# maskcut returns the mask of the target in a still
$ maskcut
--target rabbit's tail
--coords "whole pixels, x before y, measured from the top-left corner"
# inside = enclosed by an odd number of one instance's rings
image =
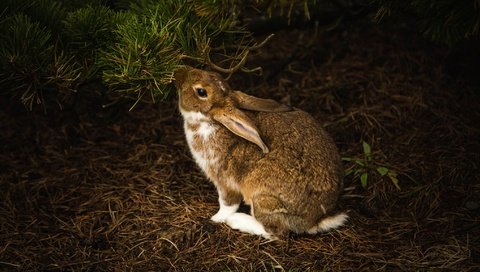
[[[343,225],[344,225],[348,218],[348,215],[345,213],[340,213],[335,215],[323,218],[319,223],[307,231],[309,234],[313,234],[321,232],[325,232],[339,227]]]

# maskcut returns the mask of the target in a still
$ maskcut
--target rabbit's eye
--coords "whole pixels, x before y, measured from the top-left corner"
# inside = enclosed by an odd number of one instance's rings
[[[208,96],[206,89],[202,88],[195,88],[195,89],[197,93],[200,97],[204,98]]]

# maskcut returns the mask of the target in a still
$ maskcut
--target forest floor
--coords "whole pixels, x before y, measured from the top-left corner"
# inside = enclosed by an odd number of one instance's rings
[[[479,177],[480,125],[480,89],[470,81],[452,77],[446,70],[448,49],[427,41],[401,24],[388,27],[367,22],[352,22],[329,31],[287,30],[280,32],[247,63],[251,66],[263,65],[264,76],[238,73],[229,80],[233,87],[260,96],[279,100],[288,97],[293,105],[310,113],[325,126],[339,147],[348,175],[344,178],[345,189],[339,203],[350,216],[349,223],[335,231],[318,235],[292,235],[282,240],[270,241],[233,230],[225,225],[212,223],[209,219],[218,209],[216,190],[197,168],[188,151],[174,95],[166,102],[140,105],[131,112],[124,112],[115,118],[100,111],[35,113],[3,101],[0,113],[0,271],[383,271],[480,271],[480,181]],[[371,145],[371,156],[364,155],[363,141]],[[362,186],[359,175],[368,172],[366,186]]]

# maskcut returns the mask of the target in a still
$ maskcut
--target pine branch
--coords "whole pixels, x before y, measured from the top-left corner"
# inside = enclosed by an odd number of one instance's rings
[[[478,0],[470,1],[441,0],[433,2],[426,0],[392,1],[394,0],[371,0],[372,4],[378,7],[378,11],[376,17],[379,20],[390,14],[402,12],[416,16],[420,30],[426,36],[435,41],[442,42],[452,45],[468,38],[479,35],[480,25],[480,4]]]
[[[150,92],[152,98],[167,95],[164,86],[171,81],[174,69],[179,65],[180,57],[179,51],[175,49],[172,34],[166,30],[168,29],[155,19],[139,18],[132,16],[126,24],[118,26],[117,34],[119,39],[117,43],[102,52],[99,61],[103,71],[103,80],[112,88],[124,93],[134,95],[137,97],[143,97],[146,92]]]
[[[122,0],[112,3],[106,0],[5,0],[0,3],[0,7],[6,19],[0,21],[3,35],[0,39],[0,83],[1,90],[22,101],[27,107],[32,108],[34,104],[43,104],[52,101],[59,104],[84,93],[76,92],[78,85],[101,80],[104,86],[102,93],[114,100],[124,97],[135,99],[136,103],[148,97],[154,101],[165,98],[171,90],[172,73],[181,65],[187,62],[196,66],[208,65],[224,72],[230,73],[239,69],[246,70],[244,66],[249,52],[257,47],[250,32],[240,25],[238,19],[240,6],[246,4],[237,0]],[[288,6],[291,13],[293,7],[288,1],[276,0],[269,3],[281,7]],[[224,62],[231,62],[230,68],[222,68]],[[309,2],[306,0],[295,0],[295,4]]]
[[[73,83],[78,77],[78,71],[71,65],[71,61],[66,57],[57,54],[55,46],[52,43],[52,37],[49,31],[43,27],[38,23],[33,22],[27,17],[23,15],[17,15],[7,19],[2,27],[4,35],[0,41],[1,46],[0,49],[0,85],[3,92],[8,93],[14,97],[19,97],[24,104],[31,109],[35,103],[39,104],[44,102],[45,96],[50,94],[45,92],[57,92],[60,85],[65,89],[71,88]]]

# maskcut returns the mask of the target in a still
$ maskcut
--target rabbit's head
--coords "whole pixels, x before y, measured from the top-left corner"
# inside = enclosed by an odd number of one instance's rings
[[[175,85],[178,91],[179,99],[179,107],[182,112],[200,113],[202,117],[221,123],[228,129],[235,134],[259,146],[264,153],[268,153],[268,148],[263,141],[255,124],[241,109],[260,111],[278,112],[291,110],[291,108],[270,99],[263,99],[251,96],[239,91],[232,91],[227,82],[217,73],[196,69],[186,66],[175,72]]]

